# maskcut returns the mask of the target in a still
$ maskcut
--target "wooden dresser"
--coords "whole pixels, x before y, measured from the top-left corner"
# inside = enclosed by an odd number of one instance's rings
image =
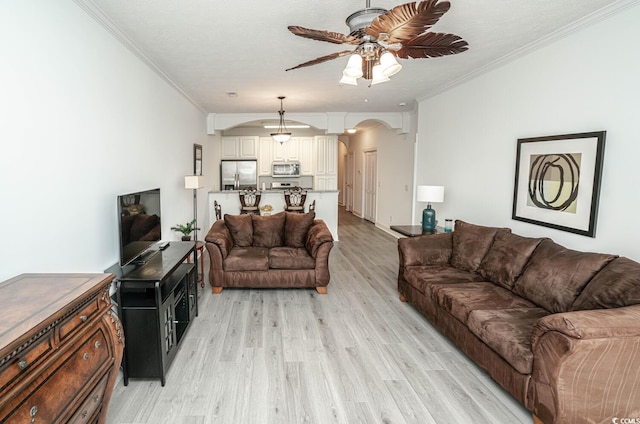
[[[114,276],[110,274],[24,274],[0,283],[0,423],[39,424],[70,423],[105,423],[107,409],[122,357],[124,344],[120,322],[112,307],[109,291]]]

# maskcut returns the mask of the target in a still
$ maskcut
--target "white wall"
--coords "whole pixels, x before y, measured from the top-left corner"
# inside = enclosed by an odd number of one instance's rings
[[[376,220],[378,226],[387,229],[392,225],[404,225],[411,224],[411,210],[413,187],[413,174],[414,138],[413,134],[398,134],[395,130],[389,129],[383,125],[377,125],[366,131],[349,136],[349,151],[354,152],[355,164],[354,193],[354,214],[363,217],[364,175],[364,152],[368,150],[377,150],[377,174],[378,178]]]
[[[447,218],[461,219],[478,224],[510,226],[515,233],[530,236],[547,236],[569,248],[620,254],[640,261],[640,225],[637,218],[640,200],[637,194],[640,171],[637,161],[640,156],[640,58],[630,46],[631,40],[640,40],[640,6],[636,6],[622,13],[559,40],[500,68],[441,94],[419,103],[417,184],[440,184],[445,186],[445,203],[434,205],[440,222]],[[607,134],[596,239],[511,220],[517,138],[595,131],[606,130]],[[415,215],[420,213],[424,205],[419,205]]]
[[[206,115],[160,78],[74,3],[70,0],[32,0],[1,3],[0,8],[0,67],[0,177],[2,205],[0,215],[3,231],[0,247],[0,280],[25,272],[100,272],[118,260],[116,195],[160,186],[162,198],[163,238],[170,241],[179,238],[168,227],[191,220],[193,213],[192,192],[183,189],[183,176],[193,172],[193,143],[202,144],[206,158],[211,142],[206,135]],[[205,215],[206,191],[200,190],[199,217]],[[211,173],[212,163],[204,160],[204,174]]]

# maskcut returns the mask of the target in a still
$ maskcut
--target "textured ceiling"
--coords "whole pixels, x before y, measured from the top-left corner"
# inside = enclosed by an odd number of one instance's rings
[[[394,112],[411,110],[416,101],[474,75],[581,25],[589,23],[637,1],[629,0],[451,0],[451,8],[431,30],[457,34],[469,43],[469,50],[461,54],[438,58],[400,60],[404,68],[389,81],[369,88],[361,78],[358,86],[340,86],[338,82],[348,58],[344,57],[310,67],[285,72],[285,69],[318,57],[350,48],[294,36],[286,29],[290,24],[348,34],[345,17],[365,6],[365,0],[179,0],[75,0],[78,4],[126,41],[206,112],[225,113],[256,113],[279,109],[278,95],[287,96],[284,104],[286,112],[301,113],[336,111],[361,112]],[[396,0],[371,0],[371,6],[389,9],[402,3]],[[237,93],[237,97],[228,96],[229,91]]]

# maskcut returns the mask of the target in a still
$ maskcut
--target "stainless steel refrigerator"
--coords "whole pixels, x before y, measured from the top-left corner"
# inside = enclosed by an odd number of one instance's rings
[[[221,160],[221,190],[241,190],[249,187],[253,187],[257,188],[257,160]]]

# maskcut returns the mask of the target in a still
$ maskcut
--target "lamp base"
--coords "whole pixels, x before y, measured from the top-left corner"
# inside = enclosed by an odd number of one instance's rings
[[[435,210],[431,208],[431,205],[428,205],[426,209],[423,210],[422,219],[422,228],[423,232],[435,232],[436,226],[436,214]]]

